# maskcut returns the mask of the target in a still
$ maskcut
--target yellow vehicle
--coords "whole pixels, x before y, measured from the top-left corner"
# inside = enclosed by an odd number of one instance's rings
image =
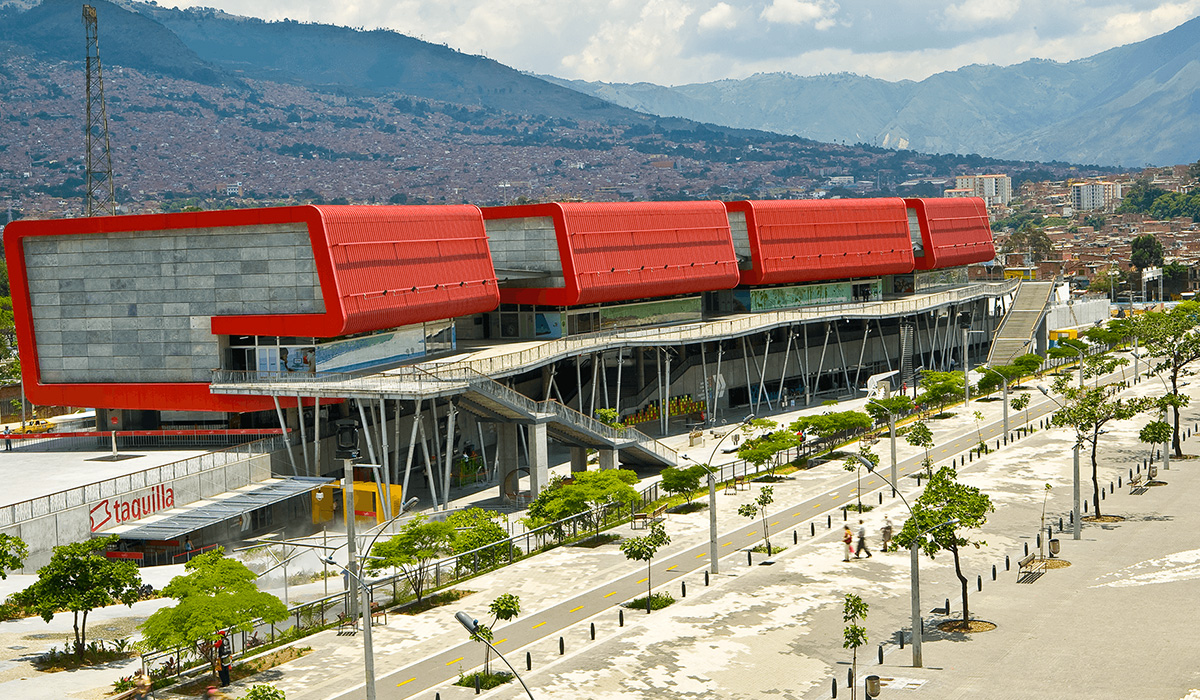
[[[41,419],[27,420],[24,425],[16,427],[11,431],[15,434],[28,434],[43,433],[52,431],[54,427],[49,421]]]

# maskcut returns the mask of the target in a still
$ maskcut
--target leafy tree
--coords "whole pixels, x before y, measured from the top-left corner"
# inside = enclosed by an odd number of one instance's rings
[[[765,465],[769,465],[769,472],[773,475],[778,467],[778,455],[784,451],[800,444],[800,439],[796,432],[785,430],[780,430],[754,438],[746,440],[739,446],[737,454],[742,459],[754,465],[758,471]]]
[[[925,457],[922,463],[927,470],[931,470],[932,464],[929,450],[933,447],[934,443],[933,435],[927,424],[919,420],[911,426],[905,436],[906,443],[912,446],[924,448],[925,453]]]
[[[478,625],[475,632],[470,637],[475,641],[485,640],[490,643],[494,640],[493,634],[495,625],[501,620],[508,621],[517,617],[521,611],[519,596],[509,593],[503,593],[489,604],[489,611],[493,616],[493,621],[491,625]],[[485,646],[485,658],[484,675],[490,674],[490,646]]]
[[[969,621],[968,580],[962,572],[959,551],[964,546],[978,547],[987,543],[970,539],[964,531],[981,528],[986,522],[987,514],[995,511],[990,498],[978,488],[958,483],[956,469],[946,466],[934,473],[924,491],[913,504],[913,514],[894,539],[901,547],[909,547],[916,541],[925,553],[932,557],[942,551],[949,550],[954,558],[956,575],[960,583],[964,624]],[[919,537],[924,532],[929,536]]]
[[[856,697],[857,677],[857,649],[868,644],[868,636],[865,628],[857,624],[859,620],[865,620],[868,613],[869,607],[859,596],[852,594],[845,594],[843,606],[843,621],[847,624],[843,631],[843,648],[848,648],[852,650],[852,678],[856,680],[851,685],[852,699]]]
[[[889,413],[897,418],[905,416],[913,410],[914,403],[908,395],[898,394],[887,398],[875,399],[868,401],[864,408],[876,424],[887,422]]]
[[[1028,410],[1031,400],[1030,394],[1026,393],[1020,393],[1012,398],[1010,401],[1011,407],[1018,411],[1026,411],[1025,420],[1026,425],[1029,421]]]
[[[977,438],[980,445],[984,445],[981,429],[982,420],[985,418],[981,411],[974,411],[972,415],[973,420],[976,422],[977,428]]]
[[[856,476],[856,490],[858,510],[859,513],[863,513],[861,495],[861,468],[863,465],[861,461],[853,456],[848,456],[843,463],[843,468],[847,471],[855,472]],[[872,465],[878,466],[880,459],[870,448],[868,445],[860,443],[859,451],[859,455],[871,462]]]
[[[452,552],[456,534],[454,526],[448,522],[426,521],[424,517],[417,517],[408,522],[396,535],[373,546],[370,552],[372,558],[366,559],[365,568],[373,574],[384,569],[394,567],[399,568],[407,580],[418,601],[422,599],[425,585],[427,581],[426,569],[429,563],[444,555]]]
[[[839,435],[847,435],[866,431],[870,429],[874,424],[870,414],[864,412],[850,410],[803,417],[789,424],[789,430],[795,433],[802,431],[816,435],[819,440],[829,440]]]
[[[987,368],[995,371],[983,371],[980,379],[976,386],[977,394],[987,394],[1003,388],[1002,385],[1007,384],[1010,388],[1012,383],[1025,374],[1021,367],[1014,365],[995,365]]]
[[[194,557],[185,564],[185,574],[175,577],[161,591],[163,596],[177,600],[176,605],[158,610],[140,625],[146,648],[163,651],[179,648],[192,648],[209,663],[213,676],[217,675],[219,661],[217,644],[221,630],[249,632],[253,630],[257,619],[272,623],[287,619],[287,608],[276,596],[258,589],[256,575],[241,562],[225,556],[221,547]]]
[[[772,548],[769,539],[769,531],[767,521],[767,509],[773,502],[773,486],[767,485],[762,487],[759,494],[753,502],[739,505],[738,514],[751,519],[761,516],[763,525],[763,537],[767,550],[768,556],[772,556]]]
[[[462,553],[480,549],[490,544],[505,540],[508,536],[507,531],[497,521],[498,513],[477,508],[470,508],[452,513],[446,520],[456,529],[453,547],[455,553]],[[498,548],[491,548],[479,552],[480,563],[487,567],[495,566],[503,554]]]
[[[1139,442],[1148,443],[1151,447],[1151,454],[1153,454],[1153,445],[1160,444],[1166,445],[1170,440],[1172,436],[1171,425],[1164,420],[1155,420],[1142,427],[1139,432]]]
[[[625,539],[619,545],[623,554],[631,561],[645,561],[647,565],[647,583],[648,587],[647,602],[647,612],[650,613],[651,598],[652,594],[651,569],[652,559],[660,548],[670,544],[670,539],[661,523],[656,522],[651,525],[650,533],[644,536]]]
[[[1175,298],[1188,288],[1188,278],[1189,268],[1178,262],[1169,262],[1163,266],[1163,271],[1164,279],[1163,288],[1164,300]]]
[[[638,492],[632,486],[639,481],[635,471],[623,469],[607,469],[574,473],[572,484],[556,479],[530,505],[528,519],[531,524],[543,525],[555,522],[574,515],[591,511],[591,523],[595,528],[598,536],[604,509],[611,504],[631,504],[639,498]]]
[[[694,493],[699,488],[701,479],[706,473],[702,467],[693,466],[685,469],[680,469],[673,467],[664,468],[661,473],[661,479],[662,487],[667,493],[684,495],[688,504],[691,504]]]
[[[1179,381],[1186,365],[1200,358],[1200,332],[1196,331],[1200,323],[1200,303],[1190,301],[1181,303],[1167,311],[1142,314],[1132,319],[1132,332],[1139,340],[1150,362],[1152,371],[1166,376],[1170,389],[1168,394],[1180,396]],[[1174,431],[1172,441],[1175,457],[1183,457],[1180,435],[1180,405],[1175,405],[1173,419]]]
[[[39,615],[48,623],[59,610],[70,610],[73,614],[74,645],[76,654],[82,661],[86,647],[86,625],[88,613],[93,609],[121,603],[130,606],[138,600],[141,581],[137,566],[129,560],[111,559],[104,556],[104,551],[120,539],[115,535],[55,547],[49,563],[38,570],[38,580],[14,596],[16,601]]]
[[[922,391],[918,402],[927,406],[932,405],[937,407],[939,411],[943,409],[945,405],[965,395],[965,384],[964,373],[959,371],[941,372],[926,370],[921,374],[921,385]]]
[[[1016,367],[1021,374],[1016,377],[1032,375],[1038,372],[1044,362],[1044,358],[1039,355],[1033,353],[1029,353],[1018,357],[1012,361],[1012,366]]]
[[[1001,250],[1005,252],[1026,253],[1034,264],[1041,261],[1049,259],[1053,252],[1053,243],[1045,231],[1044,227],[1035,225],[1031,222],[1025,222],[1018,230],[1011,234]]]
[[[606,425],[615,428],[620,432],[624,431],[626,427],[620,418],[620,414],[618,410],[609,408],[601,408],[595,410],[595,418]]]
[[[0,533],[0,579],[6,579],[9,571],[15,570],[23,567],[25,558],[28,554],[27,544],[19,537]]]
[[[1051,423],[1058,427],[1070,427],[1075,433],[1076,445],[1081,448],[1086,444],[1090,445],[1092,470],[1093,502],[1096,517],[1101,515],[1097,456],[1099,439],[1105,425],[1112,421],[1129,419],[1153,406],[1154,400],[1146,398],[1120,399],[1111,385],[1079,388],[1071,385],[1067,377],[1058,377],[1054,383],[1054,389],[1065,398],[1063,406],[1051,416]]]
[[[1150,267],[1158,267],[1163,265],[1163,245],[1153,234],[1142,234],[1132,239],[1131,244],[1132,251],[1130,263],[1140,271]]]
[[[1090,347],[1088,343],[1083,340],[1068,338],[1063,338],[1058,341],[1058,346],[1048,349],[1048,356],[1055,359],[1072,360],[1077,360],[1080,364],[1080,371],[1083,371],[1082,366],[1084,359],[1087,355]]]

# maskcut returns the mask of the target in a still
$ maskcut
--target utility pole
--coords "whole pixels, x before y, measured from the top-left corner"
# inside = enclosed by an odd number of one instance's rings
[[[103,89],[102,69],[98,46],[97,13],[93,6],[83,5],[83,20],[86,32],[85,129],[85,151],[86,173],[84,215],[88,217],[102,215],[115,215],[116,206],[107,118]]]

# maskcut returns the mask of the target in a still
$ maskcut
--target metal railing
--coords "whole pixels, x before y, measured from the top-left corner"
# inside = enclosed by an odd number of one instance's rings
[[[143,489],[190,475],[217,468],[282,449],[285,445],[281,436],[275,436],[192,457],[22,501],[0,507],[0,527],[5,527],[37,517],[48,515],[68,508],[79,507],[110,495],[117,495]]]

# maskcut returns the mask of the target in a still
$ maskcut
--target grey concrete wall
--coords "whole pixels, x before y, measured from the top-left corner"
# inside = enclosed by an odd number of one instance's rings
[[[217,338],[210,333],[210,317],[226,315],[322,313],[324,308],[307,229],[303,224],[273,225],[94,235],[50,236],[24,239],[25,255],[42,380],[48,383],[91,382],[170,382],[209,381],[209,371],[221,366]]]
[[[727,213],[736,257],[742,260],[746,260],[745,264],[740,265],[741,269],[749,269],[751,254],[746,216],[744,212],[737,211]]]
[[[48,563],[54,547],[91,538],[89,510],[93,502],[90,495],[87,503],[52,508],[52,512],[20,521],[11,526],[0,529],[0,533],[20,537],[27,544],[29,551],[24,568],[17,573],[36,573],[38,568]],[[107,494],[102,497],[117,496],[143,490],[158,483],[166,483],[173,489],[176,506],[182,506],[257,482],[271,478],[270,455],[256,455],[248,459],[164,482],[144,483],[140,480],[128,490]]]
[[[484,221],[495,268],[544,271],[558,277],[562,276],[562,263],[553,221],[550,217],[528,217]]]
[[[1107,298],[1082,301],[1076,301],[1065,304],[1051,306],[1047,313],[1046,323],[1049,330],[1089,327],[1097,321],[1106,321],[1110,319],[1110,303]]]

